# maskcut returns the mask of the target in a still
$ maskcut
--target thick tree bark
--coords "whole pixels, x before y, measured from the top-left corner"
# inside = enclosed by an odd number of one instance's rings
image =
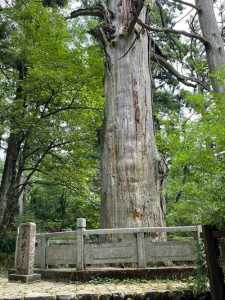
[[[163,204],[160,199],[160,192],[158,174],[160,159],[156,146],[153,126],[151,84],[149,53],[150,49],[149,40],[147,32],[138,26],[133,28],[132,20],[135,16],[132,9],[135,1],[125,0],[110,0],[109,9],[114,13],[113,23],[115,31],[114,40],[107,44],[106,50],[108,63],[106,67],[105,82],[105,94],[106,98],[104,142],[102,160],[102,225],[109,228],[118,227],[151,226],[164,226]],[[138,17],[145,22],[146,8],[145,6]]]
[[[21,147],[23,140],[23,129],[19,132],[14,127],[13,120],[10,125],[12,125],[10,134],[8,140],[8,144],[2,177],[1,179],[0,192],[0,229],[7,228],[14,219],[19,211],[19,200],[20,192],[19,183],[21,179],[22,171],[23,166],[19,166],[20,158],[20,153]],[[18,76],[18,85],[16,93],[15,101],[21,98],[22,94],[22,88],[20,82],[25,78],[26,70],[24,63],[20,61],[17,66]]]
[[[17,162],[19,154],[19,148],[20,148],[18,144],[17,137],[12,133],[11,133],[8,140],[8,145],[4,167],[4,168],[1,181],[0,190],[0,229],[4,228],[7,224],[5,222],[6,214],[7,209],[8,211],[9,204],[14,196],[16,182],[17,172]]]
[[[221,69],[225,64],[225,56],[224,43],[221,34],[221,32],[218,26],[214,10],[213,4],[213,0],[195,0],[198,11],[200,25],[202,33],[204,37],[208,42],[206,46],[206,51],[209,70],[211,73],[215,72]],[[212,82],[213,88],[215,92],[224,92],[224,87],[219,81],[212,77]]]

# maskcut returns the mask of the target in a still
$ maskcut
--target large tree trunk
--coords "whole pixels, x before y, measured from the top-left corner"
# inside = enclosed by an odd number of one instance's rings
[[[8,140],[8,146],[6,154],[6,160],[5,158],[4,168],[1,181],[0,190],[0,229],[1,229],[5,228],[8,224],[5,223],[6,213],[9,207],[10,202],[14,202],[12,198],[13,197],[14,199],[14,194],[16,181],[17,171],[17,162],[19,154],[19,147],[18,143],[17,138],[13,133],[11,133]]]
[[[199,10],[199,20],[201,29],[203,36],[207,39],[208,43],[206,47],[207,59],[210,73],[215,72],[219,70],[224,67],[225,61],[225,56],[224,43],[221,34],[221,32],[218,26],[214,10],[213,4],[214,0],[195,0],[197,6]],[[212,77],[212,82],[213,88],[215,92],[224,92],[224,87],[219,81]]]
[[[19,212],[19,199],[21,192],[21,188],[19,187],[19,183],[21,179],[22,173],[22,166],[18,165],[21,163],[20,157],[20,153],[21,147],[23,140],[23,131],[18,132],[18,129],[14,129],[13,120],[11,124],[12,126],[11,131],[8,140],[8,144],[2,177],[1,179],[0,192],[0,229],[6,228],[14,221],[15,217]],[[16,101],[22,97],[22,91],[21,82],[25,77],[26,72],[26,68],[23,61],[19,61],[17,66],[18,76],[18,88],[17,86],[15,101]]]
[[[132,6],[134,1],[126,0],[122,1],[118,0],[110,0],[109,7],[114,14],[113,24],[115,27],[115,38],[106,49],[108,60],[105,77],[105,91],[106,101],[104,142],[102,160],[102,225],[109,228],[118,227],[151,226],[164,226],[164,221],[163,206],[160,199],[160,191],[158,185],[158,167],[161,160],[156,148],[153,125],[151,82],[149,53],[150,49],[149,40],[147,32],[140,28],[135,29],[140,32],[135,32],[133,27],[130,33],[128,29],[132,16]],[[146,13],[146,7],[144,7],[139,18],[145,21]]]

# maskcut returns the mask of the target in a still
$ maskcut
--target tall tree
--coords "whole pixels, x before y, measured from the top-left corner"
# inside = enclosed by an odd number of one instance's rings
[[[146,23],[147,13],[152,1],[108,0],[110,1],[100,1],[100,4],[93,6],[87,6],[71,13],[71,18],[87,15],[99,17],[103,22],[93,31],[103,44],[106,56],[105,81],[105,93],[106,101],[103,152],[102,157],[102,225],[106,227],[149,226],[164,226],[163,206],[160,197],[160,189],[158,185],[158,172],[160,157],[156,147],[153,124],[152,105],[150,49],[150,41],[147,31],[137,23],[138,18],[141,22]]]

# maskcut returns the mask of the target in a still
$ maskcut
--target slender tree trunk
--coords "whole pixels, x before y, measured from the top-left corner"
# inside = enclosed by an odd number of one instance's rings
[[[199,20],[201,29],[203,36],[207,39],[208,43],[206,47],[206,51],[209,70],[211,73],[215,72],[221,69],[225,64],[225,55],[224,44],[219,27],[217,22],[213,5],[214,0],[195,0],[196,5],[199,9]],[[214,91],[224,93],[224,87],[219,81],[212,77],[212,83]]]
[[[160,198],[160,191],[158,187],[158,166],[160,162],[160,157],[156,148],[153,125],[152,106],[150,66],[149,51],[150,49],[148,35],[145,31],[137,26],[130,33],[128,29],[132,16],[133,7],[135,1],[126,0],[122,1],[118,0],[111,0],[109,3],[109,8],[114,14],[113,23],[115,30],[114,40],[106,48],[108,63],[106,67],[105,82],[105,94],[106,98],[104,142],[102,160],[102,225],[109,228],[118,227],[151,226],[164,226],[164,217],[162,204]],[[146,7],[144,7],[139,17],[143,21],[145,21],[146,13]]]
[[[22,189],[22,190],[19,196],[18,203],[19,210],[19,214],[22,215],[24,211],[24,208],[26,200],[26,189],[24,188],[22,188],[22,186],[25,182],[26,179],[24,175],[22,173],[19,180],[19,184],[18,185],[20,186],[19,190]]]

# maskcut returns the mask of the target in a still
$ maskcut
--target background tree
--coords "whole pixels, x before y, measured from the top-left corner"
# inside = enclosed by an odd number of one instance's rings
[[[99,161],[102,147],[104,157],[102,168],[103,196],[102,215],[109,216],[108,220],[101,222],[107,226],[116,226],[117,220],[122,220],[119,226],[154,225],[149,219],[162,220],[155,225],[163,224],[163,216],[165,212],[165,203],[162,192],[167,173],[169,174],[166,192],[170,214],[173,203],[170,183],[178,179],[176,198],[178,203],[182,196],[183,181],[188,175],[189,167],[184,164],[178,173],[172,171],[176,163],[177,148],[173,151],[167,144],[171,134],[175,134],[182,153],[182,142],[187,126],[194,127],[195,122],[203,119],[203,112],[199,112],[198,105],[187,98],[187,91],[192,94],[198,91],[205,93],[204,104],[206,110],[213,106],[208,106],[208,92],[210,88],[208,58],[207,53],[213,44],[205,34],[200,34],[200,25],[197,18],[201,11],[198,5],[176,0],[171,1],[157,0],[154,6],[140,6],[134,1],[122,1],[120,7],[116,7],[116,2],[81,1],[84,6],[71,13],[71,18],[76,20],[67,24],[62,16],[59,7],[65,3],[55,1],[40,3],[27,1],[2,10],[0,32],[1,70],[1,115],[1,147],[7,152],[2,180],[1,214],[4,226],[15,225],[15,217],[18,212],[18,199],[26,187],[27,197],[25,213],[19,220],[32,220],[33,216],[43,229],[43,218],[31,199],[39,199],[41,207],[47,207],[48,187],[57,191],[49,203],[49,221],[45,228],[51,230],[74,226],[73,219],[69,212],[71,207],[81,207],[80,215],[88,214],[91,226],[96,226],[100,181]],[[104,135],[101,131],[103,99],[102,76],[103,72],[103,60],[105,60],[105,86],[106,102]],[[53,209],[54,196],[56,205],[63,204],[68,223]],[[178,25],[185,18],[189,18],[189,30],[178,30]],[[213,82],[223,87],[222,69],[219,80],[214,73]],[[159,154],[155,145],[154,134],[158,137]],[[195,145],[190,142],[188,147],[194,149]],[[220,26],[216,26],[219,40]],[[86,35],[89,30],[95,38]],[[209,7],[213,14],[213,6]]]
[[[210,73],[214,73],[217,71],[221,70],[221,68],[225,63],[225,55],[224,42],[222,36],[222,29],[219,29],[214,9],[214,0],[208,0],[204,1],[202,0],[195,0],[196,4],[199,18],[200,27],[203,35],[207,41],[205,49],[206,51],[208,65]],[[212,82],[214,91],[224,93],[224,85],[219,82],[215,77],[212,77]]]
[[[223,105],[224,94],[216,95],[211,95],[207,93],[203,95],[189,96],[185,93],[183,93],[185,103],[189,110],[183,110],[183,114],[177,114],[174,112],[162,120],[162,128],[167,128],[167,133],[162,129],[162,137],[166,144],[161,144],[161,150],[168,154],[169,174],[166,191],[169,202],[169,206],[168,221],[172,224],[184,224],[203,223],[212,224],[222,227],[224,226],[223,207],[224,200],[223,179],[223,167],[221,164],[223,160],[223,145],[220,135],[223,131],[223,118],[221,114],[224,110]],[[200,46],[201,59],[197,69],[201,73],[210,74],[211,81],[213,90],[217,92],[223,92],[224,82],[224,59],[223,57],[224,45],[222,37],[223,31],[217,24],[212,0],[207,6],[202,1],[201,6],[192,7],[197,10],[200,18],[200,24],[196,21],[190,22],[191,32],[197,33],[201,24],[205,40],[204,47]],[[220,12],[224,11],[221,6]]]
[[[167,153],[172,159],[167,182],[167,197],[169,200],[168,214],[167,219],[170,224],[212,224],[217,226],[223,228],[225,224],[224,215],[224,197],[225,193],[224,188],[224,123],[224,95],[197,95],[188,97],[190,103],[199,114],[193,121],[187,117],[182,120],[175,116],[167,121],[166,128],[167,132],[164,136],[162,145]]]
[[[5,9],[5,18],[9,24],[16,24],[16,28],[12,31],[7,40],[7,47],[5,47],[12,57],[9,62],[3,61],[3,78],[1,82],[2,86],[1,117],[4,126],[2,139],[8,134],[6,156],[0,190],[0,204],[1,227],[6,227],[14,223],[14,219],[18,211],[18,200],[25,187],[31,180],[35,172],[42,172],[41,166],[46,158],[50,155],[56,157],[61,155],[62,151],[67,158],[75,151],[81,155],[85,152],[86,157],[92,145],[96,143],[96,137],[93,133],[98,128],[101,117],[101,84],[96,85],[97,80],[101,81],[101,75],[97,76],[101,66],[100,60],[95,61],[95,67],[93,60],[88,58],[90,53],[96,52],[93,47],[86,51],[74,46],[67,30],[65,22],[56,9],[50,10],[39,3],[32,1],[10,9]],[[24,77],[23,78],[14,63],[23,62]],[[20,178],[23,173],[25,180],[22,185]]]

